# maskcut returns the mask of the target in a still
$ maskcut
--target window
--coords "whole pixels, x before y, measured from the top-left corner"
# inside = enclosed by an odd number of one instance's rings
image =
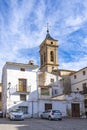
[[[53,44],[53,42],[50,43]]]
[[[56,88],[54,91],[55,94],[58,94],[58,90]]]
[[[54,83],[54,79],[50,79],[52,83],[53,81]]]
[[[46,61],[46,56],[44,52],[44,64]]]
[[[58,94],[58,89],[53,89],[52,92],[53,97],[54,95]]]
[[[86,83],[81,84],[83,85],[83,94],[87,94],[87,87]]]
[[[83,90],[87,89],[86,88],[86,83],[81,84],[83,85]]]
[[[54,52],[52,50],[50,53],[50,61],[52,61],[53,63],[54,59]]]
[[[46,103],[44,104],[45,106],[45,110],[53,109],[52,108],[52,104],[48,103],[50,104]]]
[[[17,91],[26,92],[27,91],[26,86],[27,88],[27,80],[25,79],[19,79],[19,90]]]
[[[87,99],[85,99],[84,102],[85,108],[87,108]]]
[[[20,68],[21,71],[25,71],[25,68]]]
[[[74,79],[78,78],[76,77],[78,76],[74,75]]]
[[[26,101],[26,95],[22,94],[20,94],[20,100],[22,101]]]
[[[49,95],[50,93],[49,92],[49,88],[41,88],[41,95]]]
[[[1,91],[0,93],[0,102],[1,100]]]
[[[83,75],[87,74],[85,73],[87,72],[83,71]]]
[[[43,65],[43,55],[41,55],[41,65]]]
[[[19,108],[24,114],[28,114],[28,106],[19,106]]]

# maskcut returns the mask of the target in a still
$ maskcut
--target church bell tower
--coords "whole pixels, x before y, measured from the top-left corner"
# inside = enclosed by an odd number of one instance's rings
[[[41,43],[40,48],[40,70],[42,71],[46,71],[50,73],[53,71],[51,70],[58,70],[58,40],[53,39],[50,35],[49,33],[49,29],[47,27],[47,32],[45,40]]]

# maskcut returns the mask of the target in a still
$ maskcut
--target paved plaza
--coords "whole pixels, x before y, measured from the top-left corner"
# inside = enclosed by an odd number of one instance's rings
[[[71,119],[64,119],[61,121],[51,121],[43,119],[31,119],[33,118],[29,119],[25,119],[24,121],[11,121],[8,119],[6,119],[0,118],[0,130],[87,130],[87,119],[73,119],[75,118]]]

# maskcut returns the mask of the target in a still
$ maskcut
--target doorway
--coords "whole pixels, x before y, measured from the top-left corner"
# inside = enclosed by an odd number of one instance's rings
[[[71,105],[72,111],[72,117],[80,117],[80,104],[78,103],[72,103],[72,107]]]

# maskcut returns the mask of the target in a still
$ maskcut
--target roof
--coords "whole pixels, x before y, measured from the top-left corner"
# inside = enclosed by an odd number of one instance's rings
[[[59,71],[63,71],[70,72],[78,72],[75,70],[71,70],[59,69]]]
[[[72,77],[72,75],[84,70],[85,69],[87,69],[87,67],[85,67],[77,71],[71,75]]]
[[[27,67],[34,68],[35,69],[39,67],[38,65],[33,65],[21,63],[11,62],[6,62],[6,65],[18,66],[23,67]]]
[[[49,31],[48,29],[47,32],[45,40],[47,39],[52,40],[58,41],[56,40],[50,36]]]

